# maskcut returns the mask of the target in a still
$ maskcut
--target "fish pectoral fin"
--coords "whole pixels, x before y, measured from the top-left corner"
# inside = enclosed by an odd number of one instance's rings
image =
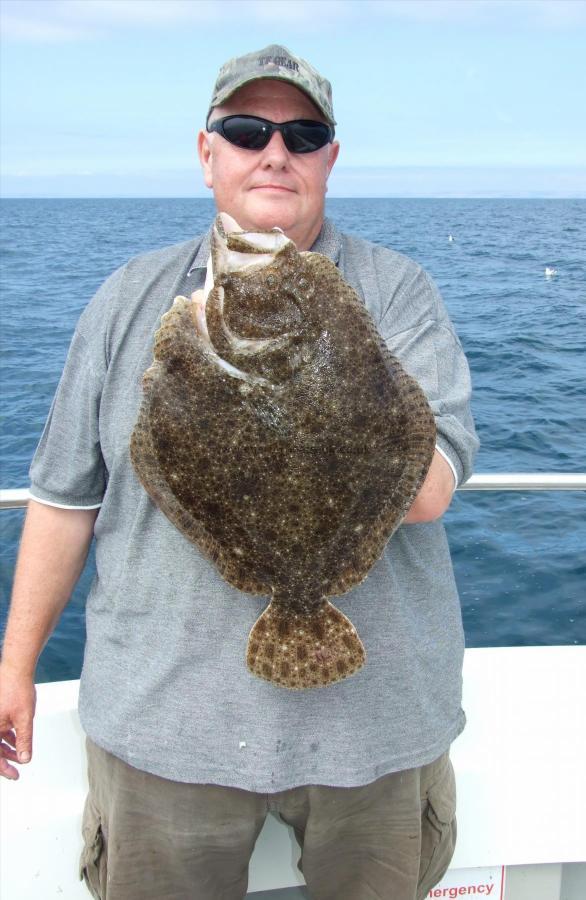
[[[257,620],[250,633],[247,650],[247,666],[254,675],[278,685],[292,689],[304,689],[329,685],[344,679],[358,671],[364,664],[366,655],[363,645],[354,627],[348,618],[329,602],[325,600],[312,614],[291,613],[280,603],[272,602]]]

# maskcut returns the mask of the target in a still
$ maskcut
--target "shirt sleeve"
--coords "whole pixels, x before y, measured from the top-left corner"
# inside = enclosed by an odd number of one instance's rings
[[[436,446],[453,470],[457,486],[468,479],[472,473],[474,459],[479,444],[475,430],[470,407],[471,393],[471,382],[468,364],[460,342],[450,321],[437,287],[425,272],[415,265],[399,289],[393,296],[382,318],[379,328],[392,353],[399,358],[406,371],[416,379],[424,391],[435,417],[437,431]]]
[[[30,468],[31,496],[40,502],[64,508],[95,508],[101,506],[107,475],[100,448],[98,417],[102,380],[91,365],[88,345],[78,326],[71,343],[66,362],[42,435]]]
[[[44,504],[68,509],[94,509],[101,506],[108,479],[108,472],[102,453],[100,441],[100,404],[108,364],[107,343],[108,325],[112,310],[118,301],[127,266],[122,266],[105,280],[81,315],[73,336],[62,375],[55,394],[44,429],[30,468],[30,493],[32,498]]]

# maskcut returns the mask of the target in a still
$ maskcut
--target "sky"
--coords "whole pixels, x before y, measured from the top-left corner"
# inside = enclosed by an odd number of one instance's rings
[[[341,154],[329,183],[329,196],[432,196],[586,197],[586,0],[200,0],[0,0],[0,191],[3,197],[190,197],[207,195],[197,160],[196,136],[204,121],[217,70],[229,58],[277,43],[306,58],[332,82]]]

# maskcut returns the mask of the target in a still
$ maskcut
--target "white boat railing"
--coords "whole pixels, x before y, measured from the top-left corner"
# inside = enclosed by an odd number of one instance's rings
[[[476,892],[508,900],[581,900],[586,896],[586,834],[581,826],[586,792],[586,725],[581,698],[586,677],[586,646],[468,648],[465,653],[463,679],[467,727],[450,749],[458,780],[458,843],[448,873],[428,896],[452,897]],[[87,791],[85,738],[76,712],[78,681],[38,685],[34,759],[23,770],[18,788],[0,778],[0,830],[3,839],[0,894],[15,900],[44,900],[58,894],[64,900],[85,900],[88,892],[78,878],[77,863],[81,849],[81,813]],[[296,863],[298,849],[291,832],[271,814],[265,823],[252,857],[247,896],[301,898],[303,880]],[[586,490],[586,474],[546,473],[475,474],[460,490],[504,491]],[[0,508],[26,507],[29,497],[28,489],[0,490]]]
[[[462,491],[515,491],[586,490],[586,473],[480,473],[472,475],[468,481],[457,488]]]
[[[548,491],[571,490],[586,491],[586,473],[479,473],[471,476],[468,481],[458,487],[459,491]],[[0,489],[0,509],[21,508],[26,506],[30,497],[28,489]]]

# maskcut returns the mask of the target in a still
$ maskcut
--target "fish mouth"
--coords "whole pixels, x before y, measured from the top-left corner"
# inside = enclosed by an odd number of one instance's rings
[[[214,346],[214,341],[208,329],[208,301],[216,312],[223,336],[233,354],[241,358],[273,351],[286,346],[290,339],[289,333],[269,338],[244,338],[231,331],[224,318],[224,288],[219,281],[221,276],[245,270],[249,274],[271,263],[284,248],[292,243],[278,227],[267,231],[244,231],[228,213],[220,212],[213,225],[211,254],[207,266],[204,288],[192,294],[192,316],[196,329],[210,358],[230,376],[255,384],[261,384],[274,389],[273,385],[265,378],[247,373],[222,358]]]
[[[214,228],[218,230],[218,231],[225,239],[230,232],[242,232],[243,230],[236,221],[235,219],[225,212],[220,212],[217,217],[214,224]]]
[[[212,235],[212,273],[215,282],[222,275],[270,264],[278,253],[291,243],[282,230],[276,227],[267,231],[249,231],[242,229],[234,219],[226,213],[222,212],[215,219]]]

